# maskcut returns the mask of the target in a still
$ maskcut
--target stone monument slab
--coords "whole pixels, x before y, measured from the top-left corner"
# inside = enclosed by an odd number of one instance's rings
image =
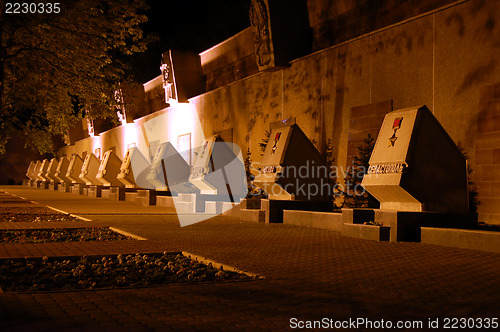
[[[35,181],[36,181],[37,178],[36,177],[34,174],[35,169],[36,167],[36,163],[35,161],[31,161],[27,170],[26,175],[30,180]]]
[[[58,179],[60,183],[71,183],[71,179],[67,178],[66,175],[69,166],[69,162],[67,158],[63,156],[59,160],[56,171],[53,175]]]
[[[38,173],[36,173],[38,181],[42,181],[45,182],[49,180],[45,177],[49,164],[49,163],[48,159],[44,159],[41,163]]]
[[[107,186],[123,186],[122,182],[116,177],[119,175],[122,162],[120,159],[112,150],[109,150],[104,153],[103,157],[99,166],[98,172],[96,176],[96,179],[101,182],[102,185]]]
[[[120,172],[116,178],[123,183],[126,188],[134,188],[138,187],[147,188],[150,183],[145,179],[149,171],[150,163],[148,159],[143,155],[137,147],[132,147],[128,149],[126,154],[120,167]]]
[[[218,135],[213,135],[205,140],[203,144],[199,149],[189,176],[189,182],[196,187],[201,195],[214,195],[213,201],[220,201],[235,202],[239,203],[240,199],[246,197],[246,179],[245,172],[240,150],[235,144],[226,142]]]
[[[261,170],[254,180],[253,183],[266,192],[270,200],[326,200],[330,192],[327,180],[328,173],[329,171],[320,153],[303,132],[297,124],[287,125],[271,129],[270,138],[262,158],[261,165]]]
[[[49,163],[48,166],[47,170],[45,174],[45,178],[47,178],[50,182],[51,184],[58,183],[59,181],[55,176],[55,174],[57,170],[58,165],[58,161],[56,158],[52,158]]]
[[[79,177],[86,185],[103,185],[96,177],[99,170],[100,162],[98,158],[92,153],[87,154],[83,163]]]
[[[83,161],[81,157],[77,154],[73,154],[70,160],[67,171],[65,175],[73,184],[81,183],[85,182],[79,178],[79,174],[80,174],[83,163]]]
[[[382,125],[369,162],[369,167],[361,185],[381,203],[380,210],[405,211],[430,211],[448,213],[468,213],[468,198],[466,161],[459,149],[438,121],[426,106],[421,106],[394,111],[387,114]]]
[[[153,185],[156,190],[174,190],[176,185],[187,182],[190,172],[190,167],[170,142],[165,142],[159,145],[150,167],[149,173],[147,174],[146,179],[149,183]]]

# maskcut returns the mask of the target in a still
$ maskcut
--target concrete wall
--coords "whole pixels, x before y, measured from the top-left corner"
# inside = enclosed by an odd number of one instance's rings
[[[206,79],[206,90],[209,91],[234,82],[241,79],[252,75],[258,72],[255,53],[254,52],[254,44],[252,30],[250,27],[219,44],[201,53],[200,54],[201,66]]]
[[[454,0],[360,0],[307,0],[309,15],[309,22],[313,32],[313,49],[318,50],[322,49],[388,26],[436,9],[457,1]]]
[[[478,198],[481,202],[479,211],[480,213],[480,219],[486,222],[500,224],[500,118],[500,83],[494,85],[486,86],[481,90],[480,105],[476,139],[475,162],[475,179],[479,194]]]

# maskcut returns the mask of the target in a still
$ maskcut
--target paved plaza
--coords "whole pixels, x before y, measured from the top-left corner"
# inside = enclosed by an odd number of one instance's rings
[[[49,206],[92,220],[88,221],[20,223],[0,221],[0,229],[56,227],[111,226],[147,239],[143,241],[76,242],[25,244],[0,244],[0,258],[4,258],[185,251],[264,276],[262,280],[240,282],[181,284],[136,288],[61,292],[13,293],[0,294],[0,331],[108,330],[272,330],[276,331],[289,329],[292,317],[302,321],[328,318],[337,321],[361,318],[377,321],[423,321],[425,328],[429,318],[462,317],[491,318],[500,316],[500,254],[414,243],[379,242],[343,237],[337,232],[294,225],[255,223],[224,216],[219,216],[181,229],[173,210],[154,206],[146,207],[130,202],[119,202],[21,186],[1,186],[0,190],[23,197],[44,206]]]

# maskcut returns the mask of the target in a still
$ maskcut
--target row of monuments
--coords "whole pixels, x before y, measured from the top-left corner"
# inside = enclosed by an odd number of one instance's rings
[[[448,227],[471,227],[477,220],[468,213],[468,197],[466,160],[456,145],[426,106],[393,111],[386,115],[369,162],[369,166],[361,185],[380,202],[380,209],[347,209],[341,212],[352,223],[362,223],[368,220],[390,227],[390,239],[394,241],[419,241],[421,226]],[[247,196],[246,176],[240,152],[234,145],[223,141],[217,134],[205,140],[196,152],[196,157],[192,166],[188,165],[182,156],[170,142],[161,143],[151,161],[135,147],[128,149],[123,161],[111,150],[106,152],[101,161],[93,154],[86,155],[84,159],[75,154],[68,160],[64,158],[31,162],[27,174],[31,183],[46,188],[50,187],[81,194],[86,188],[88,194],[99,198],[104,188],[117,195],[117,199],[123,199],[124,193],[143,190],[151,204],[151,197],[162,196],[170,197],[178,212],[218,214],[235,206]],[[301,210],[333,212],[333,205],[329,198],[331,192],[322,189],[328,186],[328,168],[321,155],[297,124],[285,121],[271,128],[269,140],[253,183],[267,194],[267,199],[258,200],[259,204],[252,208],[264,210],[266,222],[283,222],[283,210]]]
[[[112,150],[106,151],[100,161],[93,153],[83,156],[74,153],[69,160],[65,157],[31,162],[26,174],[29,179],[30,186],[88,195],[94,197],[106,197],[124,201],[127,193],[134,193],[146,205],[155,205],[157,196],[163,196],[162,201],[168,201],[163,205],[174,207],[180,212],[189,213],[209,213],[216,214],[222,212],[224,202],[230,208],[241,201],[247,193],[245,172],[241,154],[235,145],[225,142],[216,134],[205,140],[201,147],[197,149],[194,165],[190,166],[170,142],[165,142],[159,145],[151,161],[136,147],[130,147],[122,161]]]

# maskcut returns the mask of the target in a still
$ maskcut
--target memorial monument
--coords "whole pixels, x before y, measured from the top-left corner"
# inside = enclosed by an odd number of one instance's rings
[[[56,158],[52,158],[49,163],[45,174],[45,178],[47,178],[50,182],[48,187],[54,190],[58,190],[58,187],[59,181],[55,176],[56,170],[57,172],[58,162]]]
[[[375,210],[375,222],[391,226],[391,241],[402,240],[420,240],[420,226],[449,227],[469,227],[475,223],[474,215],[468,214],[467,166],[464,156],[442,126],[426,106],[421,106],[394,111],[386,115],[375,144],[369,163],[369,167],[361,185],[380,202],[380,210]]]
[[[80,175],[83,162],[82,158],[77,154],[73,154],[70,160],[66,174],[66,178],[70,179],[72,184],[70,188],[73,194],[82,194],[85,183],[79,176]]]
[[[108,187],[113,186],[123,186],[122,182],[117,178],[119,173],[122,162],[118,156],[111,150],[107,150],[104,154],[99,167],[96,177],[97,180],[101,182],[103,185]]]
[[[40,188],[48,189],[49,181],[45,176],[49,163],[48,159],[44,159],[40,164],[34,175],[35,175],[37,179],[36,186]]]
[[[298,125],[287,120],[275,124],[275,128],[271,128],[269,141],[264,152],[260,166],[260,171],[255,177],[253,183],[260,188],[268,195],[268,199],[261,201],[262,209],[266,210],[266,222],[282,222],[282,209],[299,210],[297,209],[327,211],[332,209],[327,199],[331,191],[327,178],[329,171],[320,153],[303,132]]]
[[[199,189],[200,194],[205,195],[240,196],[243,190],[241,187],[241,178],[244,177],[244,167],[241,175],[240,164],[243,165],[241,161],[233,150],[234,144],[225,142],[219,135],[213,135],[205,140],[203,144],[198,151],[189,176],[189,182]],[[230,172],[234,171],[237,174],[228,174],[228,170]],[[238,182],[229,182],[234,179],[238,179]],[[232,165],[237,167],[226,167]],[[235,199],[228,198],[232,201]]]
[[[32,186],[32,183],[36,181],[37,178],[34,173],[36,168],[36,163],[35,161],[31,161],[27,170],[26,176],[29,178],[30,182],[30,186]]]
[[[68,168],[70,163],[67,158],[64,156],[59,159],[58,165],[56,171],[54,175],[59,181],[60,184],[58,190],[64,192],[69,192],[70,186],[72,182],[66,175],[68,171]]]
[[[126,154],[120,167],[120,172],[116,178],[123,183],[126,188],[147,188],[149,183],[144,179],[149,172],[150,163],[144,156],[137,147],[132,147],[128,149]]]
[[[48,180],[45,176],[46,173],[49,165],[49,163],[48,159],[44,159],[41,163],[40,167],[37,173],[36,174],[38,181],[47,182]]]
[[[79,177],[87,186],[94,185],[101,185],[101,183],[96,177],[99,170],[100,162],[98,158],[92,153],[86,155],[85,159],[83,162]]]
[[[201,212],[213,214],[219,213],[224,210],[224,202],[228,207],[232,206],[246,196],[247,191],[245,172],[241,154],[236,145],[224,141],[218,134],[207,138],[197,150],[193,166],[190,171],[188,181],[183,184],[179,184],[180,191],[174,201],[177,212]]]
[[[165,142],[159,145],[156,153],[151,164],[149,172],[146,177],[147,181],[154,186],[155,190],[160,191],[172,191],[177,192],[180,190],[174,188],[178,185],[187,182],[190,174],[190,167],[184,159],[170,142]]]
[[[67,171],[65,176],[69,179],[70,179],[73,184],[78,183],[84,183],[84,181],[79,178],[79,174],[80,174],[83,163],[83,161],[81,157],[77,154],[73,154],[70,160]]]

